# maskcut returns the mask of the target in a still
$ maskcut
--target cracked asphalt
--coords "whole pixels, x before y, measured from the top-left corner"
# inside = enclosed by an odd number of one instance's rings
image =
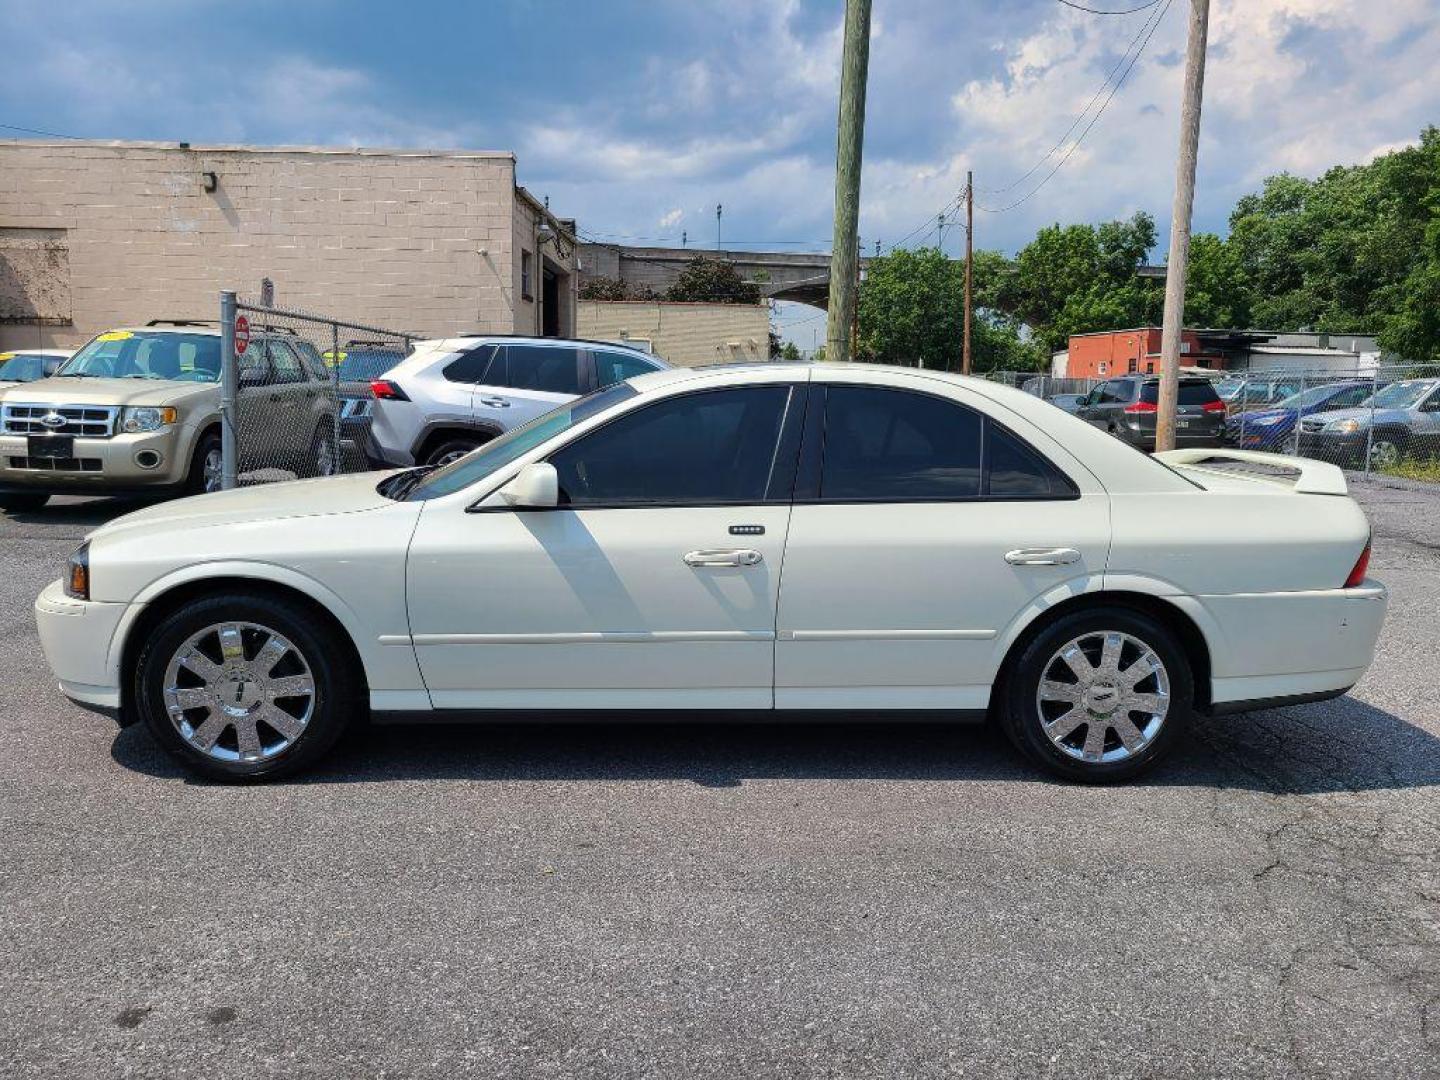
[[[0,1077],[899,1077],[1436,1077],[1440,1066],[1440,492],[1399,482],[1353,485],[1377,530],[1373,571],[1393,592],[1377,663],[1349,698],[1202,723],[1169,763],[1139,784],[1107,790],[1068,786],[1032,772],[985,728],[929,726],[547,726],[373,731],[306,780],[245,790],[189,782],[145,738],[64,703],[39,656],[29,604],[85,530],[121,508],[75,501],[0,524]]]

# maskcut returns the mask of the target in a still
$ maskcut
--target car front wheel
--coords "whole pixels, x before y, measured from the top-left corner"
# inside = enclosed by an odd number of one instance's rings
[[[134,702],[146,727],[166,751],[188,769],[208,778],[236,782],[263,780],[289,774],[311,765],[332,747],[363,705],[361,690],[348,673],[353,665],[322,621],[299,603],[263,595],[221,594],[189,602],[164,617],[148,634],[134,671]]]
[[[1020,750],[1050,771],[1069,779],[1100,783],[1129,779],[1154,765],[1178,739],[1192,716],[1193,678],[1185,653],[1169,630],[1146,614],[1121,607],[1104,607],[1062,616],[1029,641],[1019,653],[1004,683],[1002,718],[1007,735]]]

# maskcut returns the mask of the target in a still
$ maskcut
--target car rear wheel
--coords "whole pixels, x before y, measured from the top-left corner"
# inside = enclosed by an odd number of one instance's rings
[[[0,511],[9,512],[28,512],[40,510],[48,503],[51,495],[43,493],[13,492],[11,493],[0,493]]]
[[[303,475],[307,477],[325,477],[335,475],[338,471],[338,460],[333,433],[322,427],[317,430],[312,441],[303,470]]]
[[[186,768],[207,778],[235,782],[257,781],[286,775],[308,767],[330,749],[363,707],[360,689],[348,672],[352,664],[322,621],[302,606],[280,598],[223,594],[192,601],[165,616],[148,635],[134,671],[134,698],[142,721],[161,746]]]
[[[480,446],[481,442],[475,439],[453,438],[444,441],[433,448],[426,457],[425,464],[433,466],[442,466],[447,465],[471,452]]]
[[[1193,676],[1183,650],[1164,625],[1142,613],[1118,606],[1081,611],[1058,619],[1029,641],[1017,656],[1003,684],[1002,719],[1007,735],[1022,752],[1050,771],[1073,780],[1100,783],[1129,779],[1153,766],[1179,738],[1192,716]]]

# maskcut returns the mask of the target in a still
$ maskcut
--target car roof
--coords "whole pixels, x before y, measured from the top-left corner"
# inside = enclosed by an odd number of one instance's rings
[[[417,345],[454,341],[472,342],[477,344],[493,342],[498,343],[534,343],[552,345],[579,345],[612,348],[663,361],[663,358],[638,347],[620,342],[595,339],[554,337],[518,334],[462,332],[441,337],[417,340]]]

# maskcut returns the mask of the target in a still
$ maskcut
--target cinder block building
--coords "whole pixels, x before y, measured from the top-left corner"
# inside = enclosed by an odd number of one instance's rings
[[[580,300],[578,311],[578,336],[591,339],[624,342],[646,349],[676,366],[697,366],[717,363],[766,361],[769,357],[769,310],[767,304],[743,304]]]
[[[267,147],[126,142],[0,140],[0,347],[77,346],[101,329],[164,317],[216,317],[222,288],[255,297],[263,277],[274,281],[277,304],[431,336],[473,331],[571,336],[575,335],[577,247],[573,223],[558,218],[515,181],[516,157],[506,152]]]

